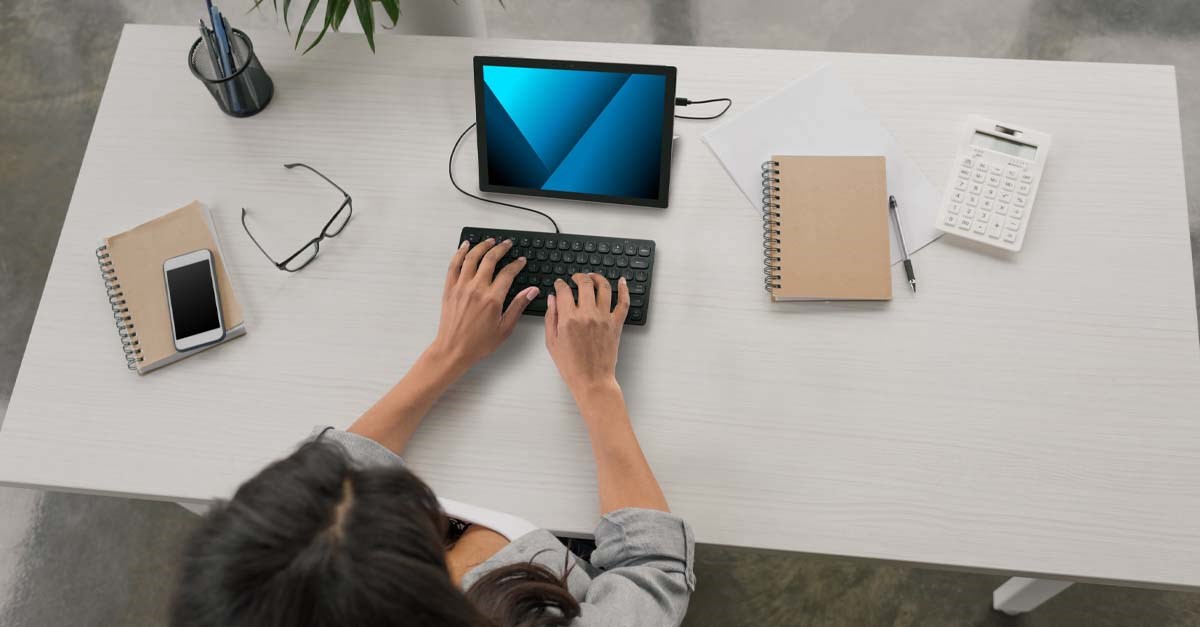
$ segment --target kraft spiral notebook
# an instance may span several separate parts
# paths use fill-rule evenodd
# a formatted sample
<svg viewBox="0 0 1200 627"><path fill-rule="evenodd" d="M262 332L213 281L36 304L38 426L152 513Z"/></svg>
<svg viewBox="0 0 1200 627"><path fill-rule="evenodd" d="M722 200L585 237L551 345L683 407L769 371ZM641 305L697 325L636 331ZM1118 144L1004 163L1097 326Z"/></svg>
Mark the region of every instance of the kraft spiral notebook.
<svg viewBox="0 0 1200 627"><path fill-rule="evenodd" d="M791 156L775 155L761 165L766 287L774 301L805 300L890 300L892 296L889 254L889 222L885 157L879 156Z"/></svg>
<svg viewBox="0 0 1200 627"><path fill-rule="evenodd" d="M142 375L246 334L243 314L222 256L215 227L209 211L198 202L192 203L122 233L106 238L96 253L127 367ZM207 347L181 352L175 349L162 265L168 258L204 248L212 252L226 334L222 341Z"/></svg>

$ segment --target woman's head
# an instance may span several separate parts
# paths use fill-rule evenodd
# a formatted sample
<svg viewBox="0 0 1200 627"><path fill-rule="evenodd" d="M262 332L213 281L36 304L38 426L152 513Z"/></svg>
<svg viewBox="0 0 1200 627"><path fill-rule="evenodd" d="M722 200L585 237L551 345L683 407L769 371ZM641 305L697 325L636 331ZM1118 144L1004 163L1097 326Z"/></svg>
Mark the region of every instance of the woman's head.
<svg viewBox="0 0 1200 627"><path fill-rule="evenodd" d="M560 579L542 567L521 564L491 572L470 589L470 599L451 582L443 552L448 523L431 489L403 467L359 469L352 465L339 445L309 443L287 458L273 464L240 487L232 500L215 505L187 545L172 617L173 627L428 626L461 626L557 625L578 615L579 605L565 592Z"/></svg>

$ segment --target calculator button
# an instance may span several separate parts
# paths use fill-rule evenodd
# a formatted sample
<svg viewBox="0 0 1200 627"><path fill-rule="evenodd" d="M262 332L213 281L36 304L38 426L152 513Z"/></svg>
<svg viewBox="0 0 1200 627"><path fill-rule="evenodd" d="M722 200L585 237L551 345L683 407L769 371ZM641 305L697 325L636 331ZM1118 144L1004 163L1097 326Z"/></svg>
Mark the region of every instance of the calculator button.
<svg viewBox="0 0 1200 627"><path fill-rule="evenodd" d="M1016 179L1019 173L1018 170L1012 167L1008 167L1005 172L1006 178L1011 179Z"/></svg>
<svg viewBox="0 0 1200 627"><path fill-rule="evenodd" d="M1004 203L1010 203L1012 199L1012 193L1007 191L1000 193L998 197L999 202Z"/></svg>
<svg viewBox="0 0 1200 627"><path fill-rule="evenodd" d="M1020 183L1030 184L1034 181L1032 175L1025 173L1020 176Z"/></svg>
<svg viewBox="0 0 1200 627"><path fill-rule="evenodd" d="M983 234L987 229L987 222L977 221L974 225L973 232L979 234Z"/></svg>
<svg viewBox="0 0 1200 627"><path fill-rule="evenodd" d="M955 203L950 203L947 208L948 213L953 214L959 214L962 209L962 205Z"/></svg>
<svg viewBox="0 0 1200 627"><path fill-rule="evenodd" d="M976 206L979 200L979 196L973 195L968 195L966 198L966 204L972 206Z"/></svg>
<svg viewBox="0 0 1200 627"><path fill-rule="evenodd" d="M1028 184L1023 183L1017 188L1017 192L1021 194L1028 194L1031 188L1032 187Z"/></svg>
<svg viewBox="0 0 1200 627"><path fill-rule="evenodd" d="M958 172L958 177L962 179L968 179L971 175L971 170L966 167L961 167Z"/></svg>
<svg viewBox="0 0 1200 627"><path fill-rule="evenodd" d="M949 226L954 226L958 223L958 218L953 215L947 215L945 218L945 224Z"/></svg>
<svg viewBox="0 0 1200 627"><path fill-rule="evenodd" d="M971 168L974 164L972 159L970 158L964 158L961 164L964 168Z"/></svg>
<svg viewBox="0 0 1200 627"><path fill-rule="evenodd" d="M1013 207L1010 214L1014 218L1020 219L1024 216L1024 212L1021 208Z"/></svg>
<svg viewBox="0 0 1200 627"><path fill-rule="evenodd" d="M1003 171L1002 167L998 165L994 165L989 168L992 175L1001 175Z"/></svg>
<svg viewBox="0 0 1200 627"><path fill-rule="evenodd" d="M1016 189L1016 184L1011 180L1005 179L1003 183L1003 189L1010 192Z"/></svg>
<svg viewBox="0 0 1200 627"><path fill-rule="evenodd" d="M1026 207L1026 197L1023 195L1018 195L1014 198L1013 205L1017 207Z"/></svg>
<svg viewBox="0 0 1200 627"><path fill-rule="evenodd" d="M982 193L983 189L981 185L977 183L971 183L969 189L970 193L978 195Z"/></svg>
<svg viewBox="0 0 1200 627"><path fill-rule="evenodd" d="M987 167L986 163L982 162L978 162L975 166L976 169L982 172L986 172L987 171Z"/></svg>
<svg viewBox="0 0 1200 627"><path fill-rule="evenodd" d="M1005 215L1008 213L1009 207L1008 203L999 202L996 206L995 210L994 210L996 214L1001 215Z"/></svg>
<svg viewBox="0 0 1200 627"><path fill-rule="evenodd" d="M1021 221L1013 218L1008 218L1006 224L1007 228L1011 230L1016 230L1020 228Z"/></svg>
<svg viewBox="0 0 1200 627"><path fill-rule="evenodd" d="M952 200L955 202L962 202L965 198L965 194L961 191L955 191L952 196Z"/></svg>
<svg viewBox="0 0 1200 627"><path fill-rule="evenodd" d="M987 177L987 184L990 186L995 187L1000 185L1001 181L1000 177L994 174Z"/></svg>
<svg viewBox="0 0 1200 627"><path fill-rule="evenodd" d="M965 219L960 219L959 224L959 228L963 230L970 230L971 226L971 220L964 218Z"/></svg>
<svg viewBox="0 0 1200 627"><path fill-rule="evenodd" d="M967 188L967 183L965 179L961 179L956 180L955 185L955 189L959 190L963 190Z"/></svg>
<svg viewBox="0 0 1200 627"><path fill-rule="evenodd" d="M978 214L978 219L985 222L989 222L991 219L992 213L984 211L980 211L979 216Z"/></svg>
<svg viewBox="0 0 1200 627"><path fill-rule="evenodd" d="M993 188L988 187L984 191L984 197L989 199L993 199L997 198L998 192Z"/></svg>
<svg viewBox="0 0 1200 627"><path fill-rule="evenodd" d="M989 237L995 239L999 239L1001 235L1001 224L997 222L997 223L992 224L987 233Z"/></svg>
<svg viewBox="0 0 1200 627"><path fill-rule="evenodd" d="M976 214L976 210L973 208L968 206L965 210L962 215L966 218L973 218Z"/></svg>
<svg viewBox="0 0 1200 627"><path fill-rule="evenodd" d="M1003 238L1005 242L1011 243L1015 243L1016 237L1016 233L1012 231L1008 231L1004 233Z"/></svg>
<svg viewBox="0 0 1200 627"><path fill-rule="evenodd" d="M982 172L975 172L972 176L972 180L979 183L983 183L986 179L986 175Z"/></svg>

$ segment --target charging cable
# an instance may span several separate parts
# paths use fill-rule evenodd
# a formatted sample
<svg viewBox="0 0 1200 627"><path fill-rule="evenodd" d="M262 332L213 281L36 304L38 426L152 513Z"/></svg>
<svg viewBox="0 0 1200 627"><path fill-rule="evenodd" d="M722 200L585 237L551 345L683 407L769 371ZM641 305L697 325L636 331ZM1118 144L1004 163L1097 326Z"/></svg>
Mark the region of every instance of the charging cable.
<svg viewBox="0 0 1200 627"><path fill-rule="evenodd" d="M718 118L722 116L729 110L732 105L732 99L728 98L719 98L700 100L690 100L686 98L677 97L674 104L679 107L684 107L692 105L722 102L726 103L725 107L719 112L710 116L690 116L675 114L674 118L696 120L710 120Z"/></svg>

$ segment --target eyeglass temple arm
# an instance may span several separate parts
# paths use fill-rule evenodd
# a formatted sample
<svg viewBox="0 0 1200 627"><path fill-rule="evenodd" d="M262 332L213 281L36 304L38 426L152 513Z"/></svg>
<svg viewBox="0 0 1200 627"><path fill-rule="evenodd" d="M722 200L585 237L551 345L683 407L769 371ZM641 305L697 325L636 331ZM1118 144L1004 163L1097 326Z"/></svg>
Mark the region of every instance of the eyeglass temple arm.
<svg viewBox="0 0 1200 627"><path fill-rule="evenodd" d="M292 163L284 164L285 168L291 169L298 166L306 169L312 172L339 190L347 199L351 196L343 189L327 177L317 170L306 164L296 162L298 163Z"/></svg>
<svg viewBox="0 0 1200 627"><path fill-rule="evenodd" d="M247 211L243 206L241 214L241 220L243 228L252 241L264 256L274 265L278 268L282 267L282 263L278 262L271 257L252 234L246 222Z"/></svg>

